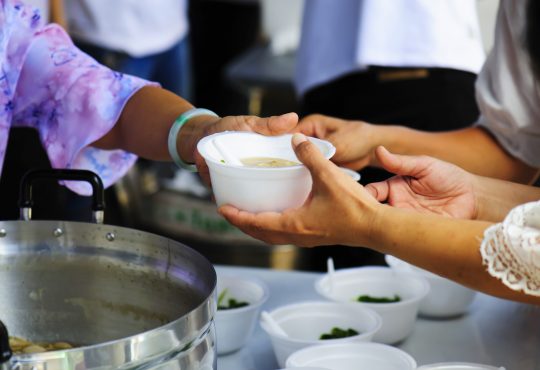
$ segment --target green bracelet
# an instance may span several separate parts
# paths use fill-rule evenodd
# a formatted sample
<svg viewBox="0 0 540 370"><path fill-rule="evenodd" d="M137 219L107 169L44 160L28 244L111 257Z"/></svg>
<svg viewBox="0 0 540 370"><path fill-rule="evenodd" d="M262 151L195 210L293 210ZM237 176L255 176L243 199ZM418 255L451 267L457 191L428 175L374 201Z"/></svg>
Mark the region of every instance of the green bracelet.
<svg viewBox="0 0 540 370"><path fill-rule="evenodd" d="M177 138L179 134L181 129L188 120L197 116L206 115L210 115L215 117L219 117L217 114L207 109L197 108L193 108L181 114L174 122L169 132L168 139L168 149L169 153L175 164L179 167L192 172L197 172L197 169L195 165L186 163L182 160L177 150Z"/></svg>

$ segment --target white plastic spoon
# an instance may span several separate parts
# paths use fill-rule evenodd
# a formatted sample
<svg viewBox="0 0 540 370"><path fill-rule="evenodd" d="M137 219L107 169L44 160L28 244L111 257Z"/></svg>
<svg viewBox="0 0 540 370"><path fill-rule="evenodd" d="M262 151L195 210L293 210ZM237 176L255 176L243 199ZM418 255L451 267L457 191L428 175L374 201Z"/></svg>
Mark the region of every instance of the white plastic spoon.
<svg viewBox="0 0 540 370"><path fill-rule="evenodd" d="M223 143L219 141L219 138L215 138L212 142L215 147L219 153L223 158L226 164L238 166L243 166L243 164L239 159L232 155L231 154L223 144Z"/></svg>
<svg viewBox="0 0 540 370"><path fill-rule="evenodd" d="M330 293L333 290L334 286L334 279L335 271L334 262L332 258L331 257L327 259L327 271L329 283L328 289Z"/></svg>
<svg viewBox="0 0 540 370"><path fill-rule="evenodd" d="M261 313L261 317L264 322L270 327L273 332L279 335L284 337L288 337L288 335L283 329L272 317L267 311L262 311Z"/></svg>

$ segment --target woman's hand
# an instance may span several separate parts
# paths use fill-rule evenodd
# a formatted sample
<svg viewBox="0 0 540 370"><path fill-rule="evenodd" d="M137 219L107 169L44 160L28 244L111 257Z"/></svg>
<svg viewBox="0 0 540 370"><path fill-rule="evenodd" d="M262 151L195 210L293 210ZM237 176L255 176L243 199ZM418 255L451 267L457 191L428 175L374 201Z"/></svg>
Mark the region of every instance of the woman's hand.
<svg viewBox="0 0 540 370"><path fill-rule="evenodd" d="M371 228L375 222L378 208L382 206L361 186L340 170L336 165L325 159L318 149L302 135L294 135L293 140L293 145L296 155L310 171L313 181L312 191L302 208L286 210L282 213L268 212L256 214L241 211L229 205L221 207L219 211L227 220L248 234L271 244L293 244L301 246L310 246L335 244L352 245L361 245L370 238Z"/></svg>
<svg viewBox="0 0 540 370"><path fill-rule="evenodd" d="M427 156L405 156L392 154L382 147L378 147L375 152L378 162L388 171L399 175L382 182L370 184L365 187L377 200L398 208L412 209L424 213L431 213L455 218L476 219L478 215L478 207L475 192L475 176L456 166Z"/></svg>
<svg viewBox="0 0 540 370"><path fill-rule="evenodd" d="M374 139L374 127L366 122L358 121L349 121L317 114L310 115L302 119L295 131L311 136L330 141L336 148L336 153L331 160L340 166L358 170L369 165L375 165L373 153L376 146L381 144Z"/></svg>

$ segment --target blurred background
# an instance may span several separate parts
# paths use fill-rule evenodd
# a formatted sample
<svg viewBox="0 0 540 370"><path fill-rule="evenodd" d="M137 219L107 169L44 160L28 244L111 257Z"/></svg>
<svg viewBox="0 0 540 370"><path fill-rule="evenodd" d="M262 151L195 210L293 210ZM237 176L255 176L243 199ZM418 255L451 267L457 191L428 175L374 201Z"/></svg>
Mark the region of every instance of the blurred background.
<svg viewBox="0 0 540 370"><path fill-rule="evenodd" d="M112 68L153 80L189 99L196 106L210 109L221 115L249 114L267 116L292 111L306 113L321 112L337 115L332 109L324 107L324 96L319 83L313 88L299 87L299 78L309 81L312 76L305 76L311 65L302 61L309 53L300 57L299 48L325 47L326 43L313 32L325 32L325 26L332 26L324 18L305 20L325 10L320 1L348 3L353 9L360 0L127 0L120 1L84 0L34 0L29 1L42 8L45 16L63 24L80 48ZM197 175L178 169L174 165L140 160L130 173L113 188L107 191L107 208L105 222L149 231L176 239L200 251L214 263L268 267L283 269L324 270L327 254L299 248L291 245L273 246L265 245L241 233L218 215L209 190L202 185ZM89 220L89 200L45 185L36 189L35 218ZM481 42L476 51L478 57L467 65L479 64L493 43L493 31L498 0L477 0L474 11L466 10L476 18L468 24L455 24L450 27L469 27L466 31ZM354 82L377 76L379 84L382 76L408 76L424 85L414 84L405 77L408 91L424 90L426 76L439 76L440 65L400 69L369 65L355 73ZM46 156L38 150L39 142L33 132L11 134L9 146L24 146L32 159L43 158L36 166L47 166ZM337 267L377 263L379 258L358 249L353 257L336 252ZM474 69L467 69L464 76L451 77L457 81L463 77L473 106ZM21 177L25 165L7 167L4 178L10 176ZM469 125L477 118L477 112L472 106L462 124ZM443 89L440 78L432 81L427 94ZM345 84L352 84L337 78L343 94L355 94ZM364 118L361 114L343 112L344 118ZM335 32L335 43L346 38L334 29L328 29ZM416 22L409 14L404 14L405 22ZM49 204L68 204L65 210ZM375 20L385 28L383 18ZM457 110L461 113L466 110L463 104ZM48 204L40 203L37 199L47 199ZM356 104L362 104L364 98L359 97ZM18 215L7 215L3 218L16 218ZM159 13L159 7L170 10ZM149 9L143 11L143 2Z"/></svg>

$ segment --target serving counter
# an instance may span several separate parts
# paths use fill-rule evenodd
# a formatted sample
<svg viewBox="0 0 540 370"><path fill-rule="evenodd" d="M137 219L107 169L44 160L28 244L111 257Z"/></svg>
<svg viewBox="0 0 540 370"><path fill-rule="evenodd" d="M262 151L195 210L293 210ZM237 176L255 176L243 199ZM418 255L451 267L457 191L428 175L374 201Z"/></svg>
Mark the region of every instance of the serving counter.
<svg viewBox="0 0 540 370"><path fill-rule="evenodd" d="M470 308L468 313L457 318L441 320L419 318L411 336L397 346L412 355L416 360L419 366L430 363L455 361L472 362L503 366L508 370L540 370L540 307L503 300L482 294L478 294ZM267 311L290 303L309 300L323 300L314 290L314 283L322 274L316 273L271 270L269 269L216 266L217 272L249 277L256 277L267 283L270 291L270 298L262 308ZM258 324L248 345L238 352L225 356L218 357L218 370L268 370L279 369L272 350L270 340Z"/></svg>

